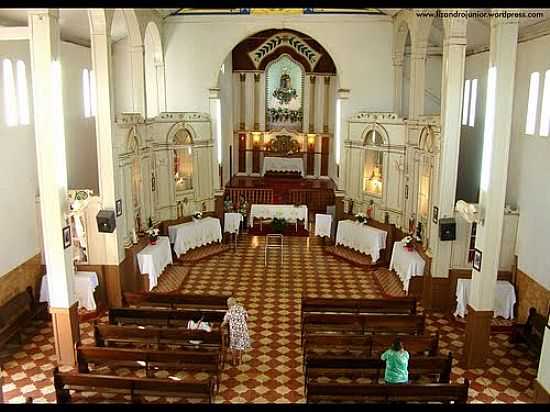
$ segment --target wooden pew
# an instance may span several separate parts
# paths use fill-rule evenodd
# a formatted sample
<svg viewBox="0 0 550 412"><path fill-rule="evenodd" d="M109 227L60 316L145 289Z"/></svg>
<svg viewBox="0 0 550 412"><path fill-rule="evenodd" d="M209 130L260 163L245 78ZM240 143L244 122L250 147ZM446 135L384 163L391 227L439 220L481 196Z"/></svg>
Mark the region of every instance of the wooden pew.
<svg viewBox="0 0 550 412"><path fill-rule="evenodd" d="M513 343L519 343L524 342L527 346L529 351L533 353L538 358L541 353L544 333L544 329L548 323L548 318L539 313L537 313L536 308L532 307L529 310L529 315L525 324L514 324L510 341Z"/></svg>
<svg viewBox="0 0 550 412"><path fill-rule="evenodd" d="M129 394L131 398L131 403L140 403L140 397L149 395L154 396L165 396L178 397L190 399L203 399L212 404L215 397L214 386L214 378L201 382L192 380L178 381L167 379L126 377L103 375L96 375L84 373L60 373L57 366L54 370L54 386L56 394L56 400L58 404L62 404L71 403L72 399L70 394L70 390L82 391L91 391L117 393L123 392Z"/></svg>
<svg viewBox="0 0 550 412"><path fill-rule="evenodd" d="M152 379L155 367L172 371L180 370L198 372L204 372L215 378L216 390L219 391L219 386L221 375L220 363L221 351L216 352L194 351L166 351L118 348L112 348L88 346L78 346L76 349L78 369L79 373L90 373L89 363L93 363L95 369L103 365L112 365L136 368L145 368L146 376Z"/></svg>
<svg viewBox="0 0 550 412"><path fill-rule="evenodd" d="M310 383L307 387L306 403L349 401L363 403L415 402L416 403L427 403L429 402L466 404L468 397L468 392L469 382L466 378L462 384L455 383L449 384L445 383L419 384L404 384L400 385L384 384L359 384L355 383L343 384Z"/></svg>
<svg viewBox="0 0 550 412"><path fill-rule="evenodd" d="M210 333L202 330L192 330L181 328L167 328L123 326L94 323L94 333L95 345L98 347L103 347L123 344L144 345L149 349L159 349L165 345L182 347L182 349L193 348L193 350L221 351L221 358L220 369L223 369L226 350L225 340L222 331L213 329ZM199 346L189 341L200 341Z"/></svg>
<svg viewBox="0 0 550 412"><path fill-rule="evenodd" d="M396 337L399 337L405 348L412 356L436 356L438 352L439 335L387 335L380 334L370 335L308 335L304 337L303 346L303 353L306 358L309 354L328 353L354 353L366 357L379 357L384 351L390 347Z"/></svg>
<svg viewBox="0 0 550 412"><path fill-rule="evenodd" d="M348 299L320 298L302 297L301 308L302 314L307 313L325 313L329 312L338 313L349 313L358 314L363 313L412 314L416 314L416 298L412 297L394 298L366 299Z"/></svg>
<svg viewBox="0 0 550 412"><path fill-rule="evenodd" d="M384 314L369 314L365 315L347 314L317 314L305 313L302 319L302 338L308 334L329 333L356 334L356 335L381 333L390 334L399 334L424 335L425 319L425 315Z"/></svg>
<svg viewBox="0 0 550 412"><path fill-rule="evenodd" d="M149 292L139 293L125 292L124 295L125 302L130 306L150 306L154 307L161 306L168 307L172 309L189 309L206 310L227 311L227 300L231 295L205 295L191 294L169 293L161 293Z"/></svg>
<svg viewBox="0 0 550 412"><path fill-rule="evenodd" d="M116 324L155 325L168 327L173 326L182 326L186 327L189 320L192 320L203 317L203 321L215 324L222 322L226 311L198 310L181 309L175 310L167 309L133 308L111 308L109 311L109 324Z"/></svg>

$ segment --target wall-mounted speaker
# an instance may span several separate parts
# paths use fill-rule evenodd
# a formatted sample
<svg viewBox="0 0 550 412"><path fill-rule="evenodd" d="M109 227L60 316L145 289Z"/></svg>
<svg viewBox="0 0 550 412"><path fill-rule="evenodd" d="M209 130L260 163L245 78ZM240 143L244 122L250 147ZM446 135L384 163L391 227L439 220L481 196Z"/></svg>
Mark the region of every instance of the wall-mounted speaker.
<svg viewBox="0 0 550 412"><path fill-rule="evenodd" d="M98 226L98 231L102 233L113 233L116 227L115 214L114 210L100 210L96 217L97 222Z"/></svg>
<svg viewBox="0 0 550 412"><path fill-rule="evenodd" d="M439 221L439 236L441 241L452 241L456 239L456 223L454 218L440 218Z"/></svg>

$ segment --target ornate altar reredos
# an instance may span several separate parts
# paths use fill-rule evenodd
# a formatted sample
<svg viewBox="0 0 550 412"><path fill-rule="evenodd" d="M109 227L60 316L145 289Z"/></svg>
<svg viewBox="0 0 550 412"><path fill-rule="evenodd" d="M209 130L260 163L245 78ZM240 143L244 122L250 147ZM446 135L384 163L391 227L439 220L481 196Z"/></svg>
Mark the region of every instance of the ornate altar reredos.
<svg viewBox="0 0 550 412"><path fill-rule="evenodd" d="M282 129L269 131L264 134L264 144L265 156L279 156L283 157L296 156L300 156L305 147L305 136L301 133L299 133L283 128Z"/></svg>
<svg viewBox="0 0 550 412"><path fill-rule="evenodd" d="M298 130L302 130L303 110L303 90L304 68L287 54L284 54L266 66L266 124L268 129L279 128L286 128Z"/></svg>

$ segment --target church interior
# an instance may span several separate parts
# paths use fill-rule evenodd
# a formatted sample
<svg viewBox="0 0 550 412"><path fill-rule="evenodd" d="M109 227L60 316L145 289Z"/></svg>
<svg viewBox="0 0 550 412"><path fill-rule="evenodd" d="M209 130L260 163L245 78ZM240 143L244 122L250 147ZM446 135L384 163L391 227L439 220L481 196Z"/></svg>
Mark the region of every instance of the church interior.
<svg viewBox="0 0 550 412"><path fill-rule="evenodd" d="M453 403L550 403L550 162L550 9L193 9L84 9L5 9L0 9L0 168L0 215L7 237L0 237L0 403ZM389 385L381 355L398 339L409 355L407 385ZM236 307L243 309L249 348L234 337L243 326L233 321Z"/></svg>

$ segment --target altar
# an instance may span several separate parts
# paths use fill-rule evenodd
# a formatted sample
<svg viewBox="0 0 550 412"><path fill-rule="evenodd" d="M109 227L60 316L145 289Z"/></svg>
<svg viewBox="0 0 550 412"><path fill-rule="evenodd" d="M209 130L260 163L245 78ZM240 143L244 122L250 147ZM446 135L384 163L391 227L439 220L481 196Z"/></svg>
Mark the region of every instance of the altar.
<svg viewBox="0 0 550 412"><path fill-rule="evenodd" d="M389 269L395 271L403 284L403 290L408 292L411 278L417 276L422 276L424 272L425 262L418 252L414 249L410 251L405 248L405 244L401 242L395 242L393 248Z"/></svg>
<svg viewBox="0 0 550 412"><path fill-rule="evenodd" d="M188 250L215 242L222 242L222 233L220 221L218 218L206 217L205 218L186 223L168 227L169 237L171 243L174 242L174 251L178 258L181 254L185 254Z"/></svg>
<svg viewBox="0 0 550 412"><path fill-rule="evenodd" d="M386 247L387 232L365 224L348 220L341 220L338 224L336 239L336 245L341 245L371 256L372 263L376 263L380 257L380 251Z"/></svg>
<svg viewBox="0 0 550 412"><path fill-rule="evenodd" d="M304 226L307 230L308 224L308 208L304 205L297 206L293 205L269 204L253 204L250 209L249 224L252 228L254 218L271 219L275 218L284 219L290 222L296 222L296 220L304 220Z"/></svg>
<svg viewBox="0 0 550 412"><path fill-rule="evenodd" d="M300 174L300 176L304 176L304 170L303 159L294 157L293 158L285 157L264 157L263 161L263 165L262 176L269 172L284 172L282 173L296 172Z"/></svg>

